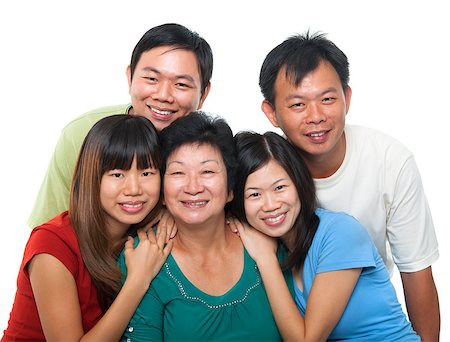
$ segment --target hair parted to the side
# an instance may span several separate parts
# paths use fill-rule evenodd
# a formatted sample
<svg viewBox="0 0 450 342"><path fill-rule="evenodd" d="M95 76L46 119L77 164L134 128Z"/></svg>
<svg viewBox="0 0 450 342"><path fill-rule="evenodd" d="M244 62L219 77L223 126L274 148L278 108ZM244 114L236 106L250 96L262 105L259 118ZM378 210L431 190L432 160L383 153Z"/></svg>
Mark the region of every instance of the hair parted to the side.
<svg viewBox="0 0 450 342"><path fill-rule="evenodd" d="M232 130L224 119L218 116L213 116L202 111L194 111L188 115L177 119L170 125L162 130L160 134L161 143L162 163L161 168L162 182L165 172L167 159L175 150L184 145L193 144L209 144L219 151L223 159L227 173L227 182L228 192L233 191L236 169L236 152L234 143Z"/></svg>
<svg viewBox="0 0 450 342"><path fill-rule="evenodd" d="M211 80L213 69L213 54L210 46L207 41L196 32L190 30L182 25L174 23L169 23L156 26L147 31L138 42L133 50L130 64L131 78L133 78L134 72L142 54L154 48L162 46L173 46L174 49L182 49L190 51L194 53L196 57L201 77L201 94L203 95Z"/></svg>
<svg viewBox="0 0 450 342"><path fill-rule="evenodd" d="M299 268L302 266L315 234L319 223L319 219L315 212L317 205L314 182L306 165L296 149L285 139L276 133L272 132L268 132L261 134L249 131L243 131L236 134L235 138L239 171L236 175L236 180L234 190L234 198L231 203L231 211L240 221L248 223L245 212L244 205L244 192L247 179L249 175L266 165L272 160L278 163L287 173L294 184L301 202L301 207L300 212L292 228L295 242L294 247L290 252L288 258L283 266L287 268Z"/></svg>
<svg viewBox="0 0 450 342"><path fill-rule="evenodd" d="M316 69L322 61L330 63L336 71L339 76L343 90L348 87L349 79L349 63L346 55L333 42L326 38L326 34L318 32L314 33L307 31L304 35L299 34L291 36L268 53L261 67L259 79L259 85L264 98L273 105L275 104L275 83L279 72L285 72L286 79L290 80L295 86L299 85L305 76Z"/></svg>
<svg viewBox="0 0 450 342"><path fill-rule="evenodd" d="M116 169L129 170L135 157L138 169L143 169L151 167L159 169L161 165L159 139L156 130L151 122L143 116L121 115L113 115L102 119L93 126L87 135L82 145L74 172L70 196L69 213L70 221L77 236L83 259L97 289L100 303L103 310L108 308L120 290L120 282L121 274L117 264L117 258L123 245L113 246L109 238L105 224L105 213L102 207L100 197L100 189L102 177L106 172ZM145 226L158 214L161 204L160 199L156 206L140 224L131 226L127 234L134 235L137 228Z"/></svg>

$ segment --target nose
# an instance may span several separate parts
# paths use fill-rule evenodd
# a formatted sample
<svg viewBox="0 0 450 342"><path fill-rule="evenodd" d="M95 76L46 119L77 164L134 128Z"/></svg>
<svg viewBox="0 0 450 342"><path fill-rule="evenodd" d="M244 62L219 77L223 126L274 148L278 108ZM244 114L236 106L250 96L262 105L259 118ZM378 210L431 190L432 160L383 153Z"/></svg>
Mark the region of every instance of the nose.
<svg viewBox="0 0 450 342"><path fill-rule="evenodd" d="M184 189L186 193L193 195L200 193L204 190L204 187L202 182L200 178L196 175L189 175L186 180L185 189Z"/></svg>
<svg viewBox="0 0 450 342"><path fill-rule="evenodd" d="M275 195L266 193L265 195L264 193L264 197L263 208L262 206L263 211L268 212L276 210L280 208L280 204Z"/></svg>
<svg viewBox="0 0 450 342"><path fill-rule="evenodd" d="M157 101L164 102L172 103L174 99L173 100L172 91L172 87L170 83L171 82L164 81L160 81L156 86L156 88L153 94L152 93L152 98Z"/></svg>
<svg viewBox="0 0 450 342"><path fill-rule="evenodd" d="M140 182L139 175L129 174L126 178L124 186L124 194L128 196L133 196L140 195L141 193L141 186Z"/></svg>
<svg viewBox="0 0 450 342"><path fill-rule="evenodd" d="M306 122L309 124L318 124L324 121L326 121L326 117L323 112L319 105L314 104L310 104L306 110Z"/></svg>

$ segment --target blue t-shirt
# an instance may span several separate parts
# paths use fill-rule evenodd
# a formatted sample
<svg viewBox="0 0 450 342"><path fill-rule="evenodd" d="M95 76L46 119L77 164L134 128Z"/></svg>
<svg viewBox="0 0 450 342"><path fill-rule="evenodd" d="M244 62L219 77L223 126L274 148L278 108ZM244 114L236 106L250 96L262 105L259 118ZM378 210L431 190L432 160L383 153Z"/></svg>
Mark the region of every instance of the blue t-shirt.
<svg viewBox="0 0 450 342"><path fill-rule="evenodd" d="M309 294L316 274L332 271L353 268L362 268L362 272L341 318L329 336L328 340L389 341L420 341L419 336L414 332L410 323L407 319L397 298L395 290L391 282L386 268L370 236L361 224L351 216L344 213L325 210L320 208L315 211L321 221L305 260L302 277L303 285L303 292L299 290L294 280L295 300L300 312L304 316Z"/></svg>

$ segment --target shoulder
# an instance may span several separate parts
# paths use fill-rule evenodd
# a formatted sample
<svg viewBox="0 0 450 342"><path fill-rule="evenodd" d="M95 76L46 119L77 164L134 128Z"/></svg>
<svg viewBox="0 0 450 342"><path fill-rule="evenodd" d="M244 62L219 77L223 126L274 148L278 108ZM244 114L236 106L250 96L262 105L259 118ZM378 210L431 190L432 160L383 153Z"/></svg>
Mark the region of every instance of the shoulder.
<svg viewBox="0 0 450 342"><path fill-rule="evenodd" d="M50 254L64 263L70 271L75 269L81 256L76 235L70 223L67 211L65 211L47 222L33 229L25 249L24 258L24 265L28 263L35 255L42 253Z"/></svg>
<svg viewBox="0 0 450 342"><path fill-rule="evenodd" d="M319 208L315 210L320 220L319 226L316 234L318 234L325 239L342 240L342 242L351 241L350 243L359 243L370 240L370 237L366 230L356 218L346 213Z"/></svg>
<svg viewBox="0 0 450 342"><path fill-rule="evenodd" d="M63 132L67 134L75 133L81 131L87 131L98 121L103 118L111 115L120 114L127 114L131 104L122 104L120 105L116 105L103 107L94 109L83 114L71 121L63 128Z"/></svg>
<svg viewBox="0 0 450 342"><path fill-rule="evenodd" d="M411 155L411 151L401 142L395 138L388 134L372 128L362 126L352 125L346 125L345 130L346 134L351 136L349 140L353 144L360 147L370 146L374 148L381 154L390 153L394 153L407 155Z"/></svg>

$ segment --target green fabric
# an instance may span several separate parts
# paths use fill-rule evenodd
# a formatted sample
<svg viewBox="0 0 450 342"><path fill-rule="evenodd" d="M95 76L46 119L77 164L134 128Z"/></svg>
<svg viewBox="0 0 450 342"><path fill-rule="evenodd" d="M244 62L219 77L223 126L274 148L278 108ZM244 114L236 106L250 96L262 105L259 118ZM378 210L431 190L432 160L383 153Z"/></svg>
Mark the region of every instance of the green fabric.
<svg viewBox="0 0 450 342"><path fill-rule="evenodd" d="M164 340L203 341L279 341L281 338L272 315L260 274L255 263L244 249L244 268L240 280L225 294L221 296L211 296L196 288L182 273L171 254L157 276L152 283L132 318L121 341L160 341ZM285 277L293 295L291 272L286 272ZM123 272L126 272L123 254L120 255L119 264ZM287 254L279 252L279 258Z"/></svg>
<svg viewBox="0 0 450 342"><path fill-rule="evenodd" d="M28 221L28 225L32 228L37 226L45 222L64 211L68 209L70 188L73 174L77 158L82 144L88 132L95 123L104 117L116 114L126 114L131 107L129 104L99 108L88 112L80 116L68 124L62 131L58 141L39 192L35 201L34 207Z"/></svg>

